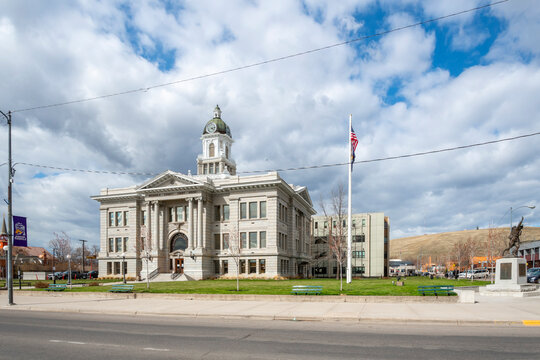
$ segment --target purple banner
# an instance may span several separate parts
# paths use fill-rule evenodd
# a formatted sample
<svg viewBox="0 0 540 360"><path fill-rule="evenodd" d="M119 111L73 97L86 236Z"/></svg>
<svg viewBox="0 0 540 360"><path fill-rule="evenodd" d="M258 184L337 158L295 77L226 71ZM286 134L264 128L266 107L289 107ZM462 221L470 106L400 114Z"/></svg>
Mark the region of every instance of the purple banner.
<svg viewBox="0 0 540 360"><path fill-rule="evenodd" d="M13 226L14 230L13 241L13 246L27 247L27 228L26 217L13 216Z"/></svg>

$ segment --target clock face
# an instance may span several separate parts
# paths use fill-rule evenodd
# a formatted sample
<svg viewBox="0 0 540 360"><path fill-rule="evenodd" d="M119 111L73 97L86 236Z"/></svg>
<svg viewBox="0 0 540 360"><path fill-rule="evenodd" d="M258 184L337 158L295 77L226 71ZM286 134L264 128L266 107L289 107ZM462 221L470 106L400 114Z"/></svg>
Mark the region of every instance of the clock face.
<svg viewBox="0 0 540 360"><path fill-rule="evenodd" d="M215 132L217 128L216 124L212 122L213 123L208 124L206 128L207 132L211 133Z"/></svg>

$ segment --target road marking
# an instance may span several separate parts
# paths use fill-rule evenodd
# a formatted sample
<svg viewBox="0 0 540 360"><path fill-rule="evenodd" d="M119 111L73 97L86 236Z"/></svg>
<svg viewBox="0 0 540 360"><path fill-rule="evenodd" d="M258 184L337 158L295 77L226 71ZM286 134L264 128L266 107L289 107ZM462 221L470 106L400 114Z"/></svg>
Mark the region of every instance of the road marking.
<svg viewBox="0 0 540 360"><path fill-rule="evenodd" d="M143 350L152 351L158 351L167 352L171 350L167 349L163 349L151 348L147 347L149 348L143 348Z"/></svg>
<svg viewBox="0 0 540 360"><path fill-rule="evenodd" d="M540 326L540 320L523 320L523 325L528 326Z"/></svg>

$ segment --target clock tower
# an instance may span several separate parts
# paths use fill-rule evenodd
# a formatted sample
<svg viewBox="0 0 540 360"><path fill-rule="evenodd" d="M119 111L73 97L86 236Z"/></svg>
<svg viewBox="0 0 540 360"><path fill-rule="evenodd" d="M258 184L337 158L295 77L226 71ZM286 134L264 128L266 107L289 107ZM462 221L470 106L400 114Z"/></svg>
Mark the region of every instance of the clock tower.
<svg viewBox="0 0 540 360"><path fill-rule="evenodd" d="M202 154L197 157L197 175L214 175L225 174L236 175L236 163L230 158L231 154L231 149L233 141L229 127L221 118L221 109L216 105L213 118L206 123L201 139L202 143Z"/></svg>

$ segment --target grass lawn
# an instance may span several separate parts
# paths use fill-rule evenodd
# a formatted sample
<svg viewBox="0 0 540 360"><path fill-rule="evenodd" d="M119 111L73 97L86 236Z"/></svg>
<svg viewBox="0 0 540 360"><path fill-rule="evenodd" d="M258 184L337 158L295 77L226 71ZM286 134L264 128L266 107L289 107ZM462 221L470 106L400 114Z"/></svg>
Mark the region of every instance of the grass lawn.
<svg viewBox="0 0 540 360"><path fill-rule="evenodd" d="M298 280L240 280L240 291L236 292L236 280L211 280L176 282L150 283L150 289L146 289L146 283L135 284L134 291L140 293L165 293L188 294L254 294L277 295L290 295L292 285L323 285L323 295L339 295L339 280L331 279L300 279ZM477 285L485 285L490 282L482 281L458 280L450 279L430 279L426 277L409 277L404 280L404 286L391 285L395 278L381 279L354 279L350 285L343 281L343 294L367 296L405 296L418 295L417 286L424 285L454 285L455 287ZM109 287L104 284L103 286L77 287L65 291L90 292L101 292L108 291Z"/></svg>

